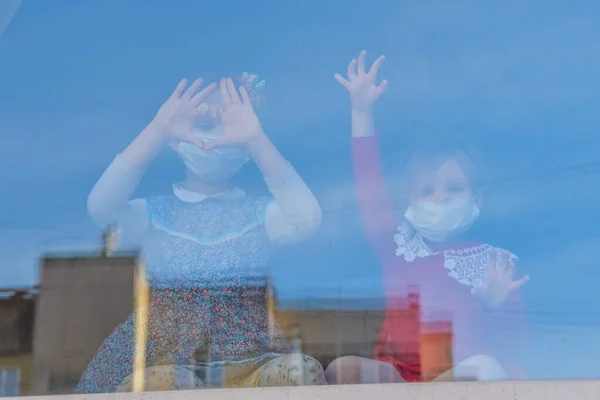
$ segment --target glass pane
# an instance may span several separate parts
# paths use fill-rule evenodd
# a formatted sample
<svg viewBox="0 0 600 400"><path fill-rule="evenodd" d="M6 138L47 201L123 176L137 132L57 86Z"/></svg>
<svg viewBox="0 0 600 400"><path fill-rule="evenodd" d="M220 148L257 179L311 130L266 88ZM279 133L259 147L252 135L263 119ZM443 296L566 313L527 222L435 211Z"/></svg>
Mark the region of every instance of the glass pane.
<svg viewBox="0 0 600 400"><path fill-rule="evenodd" d="M0 368L0 395L5 397L12 396L18 396L20 392L20 370L13 368L8 369L6 368Z"/></svg>
<svg viewBox="0 0 600 400"><path fill-rule="evenodd" d="M248 2L34 1L0 1L0 150L0 358L2 395L39 395L105 392L343 384L596 378L600 321L596 307L600 201L598 36L600 7L594 3L430 1L326 2Z"/></svg>

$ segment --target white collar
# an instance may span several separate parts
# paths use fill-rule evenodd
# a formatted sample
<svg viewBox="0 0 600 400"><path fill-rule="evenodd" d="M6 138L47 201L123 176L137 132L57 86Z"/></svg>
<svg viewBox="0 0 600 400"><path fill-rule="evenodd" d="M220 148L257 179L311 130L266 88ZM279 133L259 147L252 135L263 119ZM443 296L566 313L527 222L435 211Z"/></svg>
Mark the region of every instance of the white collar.
<svg viewBox="0 0 600 400"><path fill-rule="evenodd" d="M181 182L176 182L178 183L173 184L173 192L176 197L180 200L187 203L197 203L202 201L208 198L212 198L216 199L229 201L238 200L244 198L246 195L245 191L238 187L235 187L230 190L216 194L212 195L208 195L196 192L190 190L185 187L185 183Z"/></svg>
<svg viewBox="0 0 600 400"><path fill-rule="evenodd" d="M451 249L442 251L444 258L444 266L448 271L448 275L460 283L472 287L479 287L484 284L488 271L492 254L496 253L496 265L500 265L503 254L508 253L510 260L513 261L519 258L513 254L502 249L494 247L488 244L482 244L459 249ZM403 223L398 229L394 239L397 245L396 256L403 257L406 262L411 263L419 258L423 258L439 254L440 252L433 251L425 242L420 234L416 233L408 223Z"/></svg>

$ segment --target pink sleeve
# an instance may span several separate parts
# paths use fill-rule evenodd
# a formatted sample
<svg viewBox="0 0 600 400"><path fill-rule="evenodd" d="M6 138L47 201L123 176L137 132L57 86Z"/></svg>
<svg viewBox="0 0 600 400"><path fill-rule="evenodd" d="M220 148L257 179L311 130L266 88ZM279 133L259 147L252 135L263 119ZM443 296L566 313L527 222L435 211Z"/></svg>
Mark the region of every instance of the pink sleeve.
<svg viewBox="0 0 600 400"><path fill-rule="evenodd" d="M388 271L396 261L394 236L397 229L397 222L393 204L384 182L379 150L379 140L377 136L352 138L352 151L355 181L355 190L363 226L365 230L370 244L383 266Z"/></svg>

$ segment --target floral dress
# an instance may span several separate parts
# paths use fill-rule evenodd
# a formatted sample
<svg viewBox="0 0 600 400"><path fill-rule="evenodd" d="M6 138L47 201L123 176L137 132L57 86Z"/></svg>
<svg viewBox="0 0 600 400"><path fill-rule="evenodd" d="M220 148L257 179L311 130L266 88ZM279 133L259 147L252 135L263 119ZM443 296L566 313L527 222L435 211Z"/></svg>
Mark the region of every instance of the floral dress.
<svg viewBox="0 0 600 400"><path fill-rule="evenodd" d="M84 373L77 388L78 393L112 392L129 386L133 369L135 347L135 323L139 313L144 313L148 320L146 351L146 374L155 373L160 366L170 366L162 386L173 388L183 387L187 388L202 387L204 381L216 382L217 386L242 386L261 367L290 351L279 328L270 324L265 303L267 284L267 259L270 247L264 224L264 214L270 200L263 198L243 198L232 202L209 198L197 203L183 202L174 195L146 198L149 215L150 229L143 249L151 298L149 307L133 314L106 339Z"/></svg>

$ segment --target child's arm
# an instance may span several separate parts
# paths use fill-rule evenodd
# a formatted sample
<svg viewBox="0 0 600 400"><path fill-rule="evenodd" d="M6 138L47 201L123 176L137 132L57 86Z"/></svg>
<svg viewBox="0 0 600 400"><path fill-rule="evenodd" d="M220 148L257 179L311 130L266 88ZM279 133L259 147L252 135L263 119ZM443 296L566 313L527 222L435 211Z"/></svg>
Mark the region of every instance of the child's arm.
<svg viewBox="0 0 600 400"><path fill-rule="evenodd" d="M88 213L94 222L100 229L104 229L110 225L116 224L120 230L121 240L128 244L139 244L147 230L148 224L147 207L145 199L129 200L141 180L144 170L135 168L124 159L123 155L119 154L105 171L93 188L88 197L87 204Z"/></svg>
<svg viewBox="0 0 600 400"><path fill-rule="evenodd" d="M191 122L199 113L197 107L214 89L216 85L211 85L196 94L202 84L202 80L198 80L185 91L186 81L182 80L171 96L161 107L152 121L127 147L122 153L117 156L98 181L89 195L87 205L88 211L92 219L100 228L104 228L108 225L116 223L123 230L122 234L126 241L136 242L142 237L148 226L147 206L143 199L129 200L141 180L148 165L168 142L190 142L203 146L202 142L193 136L191 130Z"/></svg>
<svg viewBox="0 0 600 400"><path fill-rule="evenodd" d="M321 218L321 208L314 195L300 176L291 165L281 154L267 136L263 133L259 138L250 143L247 147L251 156L261 171L269 189L275 201L268 206L265 216L265 227L268 235L273 243L282 245L291 243L302 239L310 235L320 226Z"/></svg>
<svg viewBox="0 0 600 400"><path fill-rule="evenodd" d="M138 199L130 201L130 199L141 180L147 167L155 157L164 145L162 129L153 121L119 154L105 171L93 188L89 196L87 205L90 216L99 227L104 228L108 225L116 223L126 231L124 236L133 236L137 237L145 231L148 223L146 204L144 200Z"/></svg>
<svg viewBox="0 0 600 400"><path fill-rule="evenodd" d="M371 244L382 261L385 268L390 268L387 264L393 260L395 256L394 236L396 231L397 223L391 199L386 189L382 174L378 140L375 135L372 110L375 102L387 88L387 81L382 81L380 85L376 84L377 76L380 66L384 60L383 56L379 57L368 71L365 70L365 64L366 52L362 51L358 58L351 61L348 67L347 79L335 73L336 80L346 88L350 95L352 107L352 150L355 178L355 188L363 224Z"/></svg>
<svg viewBox="0 0 600 400"><path fill-rule="evenodd" d="M268 236L276 244L288 243L304 237L317 229L321 221L321 208L310 190L284 157L280 153L263 130L260 122L253 108L248 94L244 86L237 89L231 79L223 79L220 83L220 89L223 106L221 117L221 122L223 126L223 134L220 138L205 144L204 148L209 150L225 146L238 146L245 149L261 171L275 202L267 209L265 217L265 225Z"/></svg>
<svg viewBox="0 0 600 400"><path fill-rule="evenodd" d="M362 222L370 244L385 265L395 259L395 247L394 238L397 228L397 218L395 214L393 204L384 182L379 151L379 141L377 135L352 136L352 149L355 183L355 189ZM353 133L357 130L353 129Z"/></svg>

